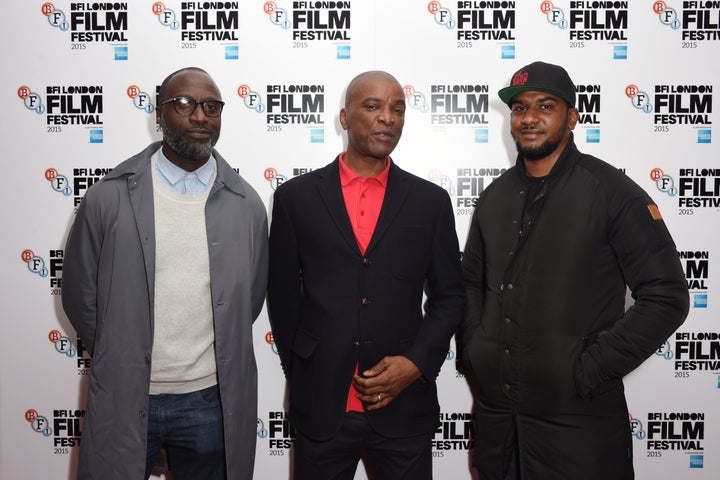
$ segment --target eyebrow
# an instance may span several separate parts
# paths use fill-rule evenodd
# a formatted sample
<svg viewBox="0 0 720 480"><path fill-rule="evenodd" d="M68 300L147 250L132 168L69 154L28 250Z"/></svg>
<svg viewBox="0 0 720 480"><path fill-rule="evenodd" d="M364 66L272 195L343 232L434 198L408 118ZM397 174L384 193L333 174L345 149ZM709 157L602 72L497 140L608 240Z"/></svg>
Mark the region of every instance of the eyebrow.
<svg viewBox="0 0 720 480"><path fill-rule="evenodd" d="M222 101L222 99L218 97L212 96L205 99L207 100L200 100L194 96L193 95L185 94L178 94L167 98L188 98L197 101Z"/></svg>
<svg viewBox="0 0 720 480"><path fill-rule="evenodd" d="M556 103L558 103L560 99L558 97L552 96L545 96L547 97L542 97L535 99L534 100L535 103L542 102L552 101ZM520 100L515 99L511 101L510 105L521 104L527 103Z"/></svg>
<svg viewBox="0 0 720 480"><path fill-rule="evenodd" d="M383 102L384 100L380 98L374 97L368 97L361 100L364 102ZM405 102L404 98L397 98L399 99L393 101L393 103L400 104L398 103L405 104Z"/></svg>

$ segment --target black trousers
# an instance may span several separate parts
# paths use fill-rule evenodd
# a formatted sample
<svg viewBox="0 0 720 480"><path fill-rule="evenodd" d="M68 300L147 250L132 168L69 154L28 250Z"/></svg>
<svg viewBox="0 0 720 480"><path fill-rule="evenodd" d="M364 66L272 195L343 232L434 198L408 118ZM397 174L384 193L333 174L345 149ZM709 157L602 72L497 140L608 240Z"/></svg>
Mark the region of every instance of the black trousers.
<svg viewBox="0 0 720 480"><path fill-rule="evenodd" d="M297 432L294 447L294 480L353 480L359 461L364 458L369 479L374 480L432 480L432 453L431 449L432 433L415 437L401 438L387 438L376 433L370 426L363 413L349 412L345 416L340 430L336 436L327 441L315 441Z"/></svg>

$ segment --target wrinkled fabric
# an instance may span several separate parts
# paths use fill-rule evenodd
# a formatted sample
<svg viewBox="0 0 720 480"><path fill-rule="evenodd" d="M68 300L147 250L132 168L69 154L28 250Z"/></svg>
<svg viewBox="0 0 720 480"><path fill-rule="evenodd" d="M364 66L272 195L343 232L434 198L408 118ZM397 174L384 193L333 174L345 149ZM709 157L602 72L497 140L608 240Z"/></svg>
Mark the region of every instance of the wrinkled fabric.
<svg viewBox="0 0 720 480"><path fill-rule="evenodd" d="M621 171L592 156L581 154L571 140L549 175L533 188L533 198L525 199L531 179L525 175L522 160L484 190L478 201L470 227L462 265L468 296L468 307L460 342L466 364L471 367L477 384L475 462L482 479L504 479L509 461L509 450L517 434L520 468L524 479L628 479L633 477L631 435L622 379L651 355L686 318L689 303L687 286L675 245L662 219L653 219L652 199ZM626 285L632 293L634 304L625 311Z"/></svg>
<svg viewBox="0 0 720 480"><path fill-rule="evenodd" d="M78 474L79 479L125 480L142 478L145 468L148 396L152 357L155 254L152 180L149 159L162 145L158 142L121 164L88 190L80 206L64 252L63 281L63 307L83 343L92 356L87 405L81 441ZM257 372L253 349L252 324L262 310L267 280L267 220L264 205L252 187L234 172L218 152L212 151L217 163L217 176L206 204L206 218L218 377L223 413L228 479L252 479L256 439L257 405Z"/></svg>

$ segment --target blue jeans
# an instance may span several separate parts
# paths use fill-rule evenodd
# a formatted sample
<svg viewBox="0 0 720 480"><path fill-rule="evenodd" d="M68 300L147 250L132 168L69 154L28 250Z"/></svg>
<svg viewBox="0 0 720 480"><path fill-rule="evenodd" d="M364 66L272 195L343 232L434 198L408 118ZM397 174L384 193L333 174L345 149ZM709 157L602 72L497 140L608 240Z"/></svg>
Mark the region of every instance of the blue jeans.
<svg viewBox="0 0 720 480"><path fill-rule="evenodd" d="M168 457L168 463L174 480L226 480L223 422L218 385L186 394L172 394L150 395L146 467L146 480L150 474L161 447L165 447Z"/></svg>

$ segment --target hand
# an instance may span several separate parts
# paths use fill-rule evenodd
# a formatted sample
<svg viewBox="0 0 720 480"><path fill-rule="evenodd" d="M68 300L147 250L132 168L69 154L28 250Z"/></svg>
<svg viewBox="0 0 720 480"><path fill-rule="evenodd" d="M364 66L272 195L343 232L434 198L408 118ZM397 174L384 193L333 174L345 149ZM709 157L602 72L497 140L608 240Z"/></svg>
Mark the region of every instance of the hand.
<svg viewBox="0 0 720 480"><path fill-rule="evenodd" d="M421 376L421 372L415 364L404 356L385 357L377 364L371 368L362 372L363 376L355 375L352 383L357 391L356 397L368 404L367 410L376 410L386 406L407 387Z"/></svg>

